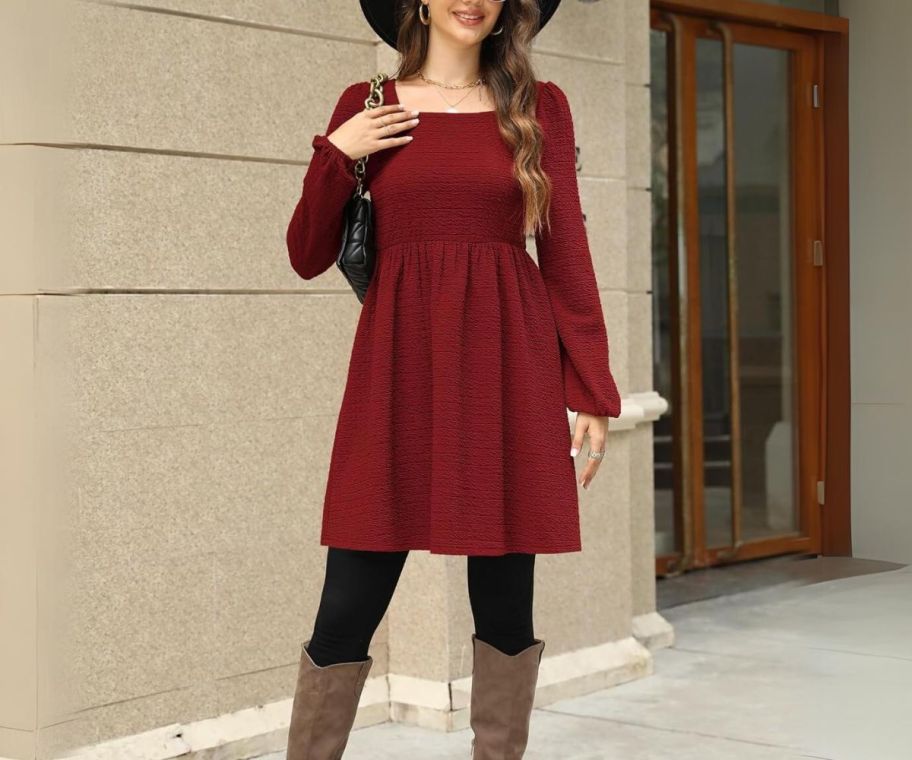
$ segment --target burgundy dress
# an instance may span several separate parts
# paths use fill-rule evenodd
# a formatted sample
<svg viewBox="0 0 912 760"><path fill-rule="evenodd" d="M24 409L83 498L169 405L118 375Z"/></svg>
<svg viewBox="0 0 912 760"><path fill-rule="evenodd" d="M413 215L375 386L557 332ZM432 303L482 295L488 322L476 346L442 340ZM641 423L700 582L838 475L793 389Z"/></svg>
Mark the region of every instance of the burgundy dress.
<svg viewBox="0 0 912 760"><path fill-rule="evenodd" d="M621 402L609 365L608 341L578 194L573 122L566 95L554 82L538 82L537 117L544 131L542 166L552 180L551 231L536 237L537 262L527 253L522 226L522 192L512 173L513 161L493 111L470 113L421 112L410 143L370 154L365 178L373 203L377 264L358 319L331 455L322 518L321 545L372 550L424 549L437 554L499 555L509 552L552 553L581 550L578 494L567 409L617 418ZM365 106L370 82L351 84L341 95L324 135L313 136L313 153L286 236L291 266L304 280L314 278L334 266L342 235L343 209L356 186L352 160L325 137ZM385 105L399 102L392 79L383 84Z"/></svg>

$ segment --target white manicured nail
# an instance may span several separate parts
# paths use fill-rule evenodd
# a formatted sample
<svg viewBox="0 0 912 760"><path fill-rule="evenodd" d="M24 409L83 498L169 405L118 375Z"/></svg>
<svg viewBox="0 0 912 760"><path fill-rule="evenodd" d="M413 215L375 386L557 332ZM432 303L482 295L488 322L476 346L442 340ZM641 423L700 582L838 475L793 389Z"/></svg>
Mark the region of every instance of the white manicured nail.
<svg viewBox="0 0 912 760"><path fill-rule="evenodd" d="M575 447L572 447L570 453L571 457L575 457L578 453L579 449Z"/></svg>

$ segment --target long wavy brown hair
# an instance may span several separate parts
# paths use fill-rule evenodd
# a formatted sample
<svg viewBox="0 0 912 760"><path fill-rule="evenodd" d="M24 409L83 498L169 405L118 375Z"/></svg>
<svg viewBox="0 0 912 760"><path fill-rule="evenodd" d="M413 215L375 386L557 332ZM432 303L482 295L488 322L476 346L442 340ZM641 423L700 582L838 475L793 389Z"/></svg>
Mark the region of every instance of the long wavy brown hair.
<svg viewBox="0 0 912 760"><path fill-rule="evenodd" d="M534 234L550 224L548 213L551 195L551 181L541 167L542 129L534 114L537 97L536 80L530 60L531 41L539 29L540 11L538 0L512 0L504 6L497 23L503 25L503 32L497 35L489 35L483 40L480 58L480 72L492 94L501 135L514 155L514 174L522 190L524 201L524 231L526 235ZM400 0L398 8L399 20L397 46L400 58L396 79L403 79L417 73L424 64L428 46L428 28L419 19L420 0Z"/></svg>

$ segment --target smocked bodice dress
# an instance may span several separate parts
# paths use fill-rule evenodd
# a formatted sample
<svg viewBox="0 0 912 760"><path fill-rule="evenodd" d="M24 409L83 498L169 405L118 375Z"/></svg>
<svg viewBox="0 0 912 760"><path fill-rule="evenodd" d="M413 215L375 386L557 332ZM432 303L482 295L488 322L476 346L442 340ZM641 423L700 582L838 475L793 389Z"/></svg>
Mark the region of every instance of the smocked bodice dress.
<svg viewBox="0 0 912 760"><path fill-rule="evenodd" d="M552 180L551 229L535 237L538 263L527 253L522 228L522 192L512 173L513 156L500 134L496 113L421 112L410 143L375 152L367 160L366 181L373 203L377 264L358 319L330 460L323 510L321 545L373 550L423 549L442 554L556 553L581 550L577 488L567 409L618 417L621 401L609 367L608 340L579 201L573 126L568 101L556 83L538 82L537 116L544 132L542 166ZM351 84L341 95L324 134L315 136L301 195L286 231L291 267L309 281L333 266L341 243L344 206L356 188L354 161L325 137L365 106L370 82ZM384 104L399 102L392 79L383 84Z"/></svg>

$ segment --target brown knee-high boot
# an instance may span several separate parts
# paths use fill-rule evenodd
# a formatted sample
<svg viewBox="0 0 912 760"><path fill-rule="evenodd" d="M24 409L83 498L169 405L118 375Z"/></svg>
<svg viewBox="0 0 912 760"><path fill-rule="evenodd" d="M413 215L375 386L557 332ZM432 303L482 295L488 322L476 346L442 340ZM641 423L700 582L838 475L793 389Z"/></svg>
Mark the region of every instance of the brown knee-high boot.
<svg viewBox="0 0 912 760"><path fill-rule="evenodd" d="M539 668L545 642L540 639L515 655L508 655L472 634L474 660L470 700L470 724L474 734L470 758L474 760L521 760L526 748Z"/></svg>
<svg viewBox="0 0 912 760"><path fill-rule="evenodd" d="M336 663L321 667L315 664L306 651L309 639L303 643L288 735L287 760L338 760L342 757L354 722L361 693L373 662L372 656L360 661Z"/></svg>

